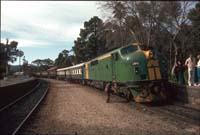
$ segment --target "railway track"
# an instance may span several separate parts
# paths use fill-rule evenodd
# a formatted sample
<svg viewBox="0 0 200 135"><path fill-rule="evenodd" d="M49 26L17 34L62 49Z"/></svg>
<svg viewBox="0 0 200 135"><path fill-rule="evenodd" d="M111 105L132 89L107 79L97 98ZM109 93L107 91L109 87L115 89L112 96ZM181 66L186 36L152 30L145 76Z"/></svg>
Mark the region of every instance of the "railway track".
<svg viewBox="0 0 200 135"><path fill-rule="evenodd" d="M0 108L0 112L1 112L5 110L16 103L23 99L25 97L32 93L33 91L39 87L41 82L37 82L39 83L31 90L20 97L14 100L10 103Z"/></svg>
<svg viewBox="0 0 200 135"><path fill-rule="evenodd" d="M37 107L44 98L48 91L49 87L49 82L42 80L40 80L40 83L34 88L29 92L23 96L14 101L8 105L2 108L1 107L0 116L0 134L5 135L15 135L17 134L19 130Z"/></svg>

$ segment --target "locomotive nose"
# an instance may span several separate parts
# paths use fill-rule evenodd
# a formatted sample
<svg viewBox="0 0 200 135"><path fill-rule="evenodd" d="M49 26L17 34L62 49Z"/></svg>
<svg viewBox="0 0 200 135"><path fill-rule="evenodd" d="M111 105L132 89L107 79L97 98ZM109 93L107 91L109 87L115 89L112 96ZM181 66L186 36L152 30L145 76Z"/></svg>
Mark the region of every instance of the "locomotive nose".
<svg viewBox="0 0 200 135"><path fill-rule="evenodd" d="M158 80L162 79L160 69L159 63L158 59L156 55L152 50L147 50L149 51L143 51L146 58L147 62L146 66L148 71L149 80Z"/></svg>

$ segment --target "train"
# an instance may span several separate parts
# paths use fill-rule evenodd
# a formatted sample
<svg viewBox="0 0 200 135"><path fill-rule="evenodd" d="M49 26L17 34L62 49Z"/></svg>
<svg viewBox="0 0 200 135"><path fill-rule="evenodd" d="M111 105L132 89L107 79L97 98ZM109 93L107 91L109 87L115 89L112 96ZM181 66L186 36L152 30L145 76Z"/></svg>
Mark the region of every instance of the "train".
<svg viewBox="0 0 200 135"><path fill-rule="evenodd" d="M95 58L89 61L85 62L79 64L64 68L59 68L54 71L45 71L34 73L38 77L45 77L67 80L71 82L77 82L86 85L93 86L97 88L104 89L107 83L112 83L113 94L125 96L128 101L133 100L136 102L143 103L156 102L166 100L168 97L168 90L167 86L168 82L168 73L167 69L168 65L168 61L164 55L154 49L142 49L140 44L136 43L133 43L116 49Z"/></svg>

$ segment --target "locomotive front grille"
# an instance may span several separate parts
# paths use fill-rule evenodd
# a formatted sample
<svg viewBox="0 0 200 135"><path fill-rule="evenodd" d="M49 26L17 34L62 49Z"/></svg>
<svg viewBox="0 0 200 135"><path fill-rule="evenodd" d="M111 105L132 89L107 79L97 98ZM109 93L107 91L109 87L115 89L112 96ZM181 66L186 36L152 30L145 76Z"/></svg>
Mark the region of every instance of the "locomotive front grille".
<svg viewBox="0 0 200 135"><path fill-rule="evenodd" d="M157 59L148 59L147 68L148 68L149 78L151 80L157 80L161 79L161 75L159 66L158 61Z"/></svg>
<svg viewBox="0 0 200 135"><path fill-rule="evenodd" d="M160 70L159 63L157 57L157 55L153 52L150 50L146 51L143 51L144 54L147 60L147 68L149 79L150 80L158 80L162 79Z"/></svg>

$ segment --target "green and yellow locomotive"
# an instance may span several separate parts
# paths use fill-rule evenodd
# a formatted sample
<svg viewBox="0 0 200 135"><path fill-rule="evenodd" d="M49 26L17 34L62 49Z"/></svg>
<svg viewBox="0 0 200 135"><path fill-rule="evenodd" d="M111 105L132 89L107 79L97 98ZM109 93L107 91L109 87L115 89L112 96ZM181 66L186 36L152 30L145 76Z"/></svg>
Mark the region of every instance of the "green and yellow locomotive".
<svg viewBox="0 0 200 135"><path fill-rule="evenodd" d="M167 75L167 60L159 53L155 51L151 50L145 50L147 51L142 50L138 44L132 44L112 51L97 58L85 63L83 70L83 80L92 85L99 86L99 85L104 87L107 82L112 81L113 87L114 92L118 94L122 94L126 96L129 101L132 97L136 102L154 102L154 101L166 99L166 89L165 85L168 80Z"/></svg>

